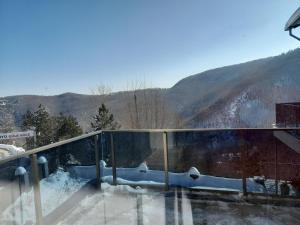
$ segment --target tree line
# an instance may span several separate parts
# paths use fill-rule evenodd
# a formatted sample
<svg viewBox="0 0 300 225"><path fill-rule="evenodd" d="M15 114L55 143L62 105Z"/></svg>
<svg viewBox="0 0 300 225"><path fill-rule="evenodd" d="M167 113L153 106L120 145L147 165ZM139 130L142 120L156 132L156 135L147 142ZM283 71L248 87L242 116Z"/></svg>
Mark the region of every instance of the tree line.
<svg viewBox="0 0 300 225"><path fill-rule="evenodd" d="M27 129L35 130L36 134L36 141L32 140L27 140L26 145L27 149L38 147L56 142L78 136L82 134L83 130L80 126L77 120L74 116L70 115L65 115L61 113L57 116L51 116L44 106L40 104L37 110L33 112L29 110L23 115L22 130L29 130ZM98 114L93 117L93 121L91 122L91 126L94 131L105 129L117 129L121 126L115 121L114 117L107 108L105 104L101 104L98 110Z"/></svg>
<svg viewBox="0 0 300 225"><path fill-rule="evenodd" d="M92 94L102 96L101 104L98 108L97 113L91 118L90 125L92 131L105 130L103 129L111 130L120 129L121 127L131 129L145 129L170 128L181 128L183 123L182 120L178 114L171 111L168 106L165 97L165 90L150 88L143 82L137 82L132 84L124 94L125 98L126 112L123 112L125 120L123 121L122 125L116 121L114 116L107 107L106 104L112 92L112 88L101 84L97 89L92 90ZM61 113L57 116L51 116L43 105L39 105L37 110L33 112L27 111L23 118L23 122L22 126L23 130L31 129L35 129L37 135L35 148L41 146L77 136L82 134L83 130L74 116L69 115L65 115ZM33 148L33 141L27 145Z"/></svg>

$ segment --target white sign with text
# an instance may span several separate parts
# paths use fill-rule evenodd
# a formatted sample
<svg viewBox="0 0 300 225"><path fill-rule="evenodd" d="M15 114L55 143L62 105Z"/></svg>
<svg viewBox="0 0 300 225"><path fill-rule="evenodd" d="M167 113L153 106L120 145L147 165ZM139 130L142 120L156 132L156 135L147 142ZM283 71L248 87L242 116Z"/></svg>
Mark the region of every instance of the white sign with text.
<svg viewBox="0 0 300 225"><path fill-rule="evenodd" d="M33 131L23 131L25 132L20 132L4 133L0 133L0 140L6 140L15 139L24 138L33 137L35 136L35 132Z"/></svg>

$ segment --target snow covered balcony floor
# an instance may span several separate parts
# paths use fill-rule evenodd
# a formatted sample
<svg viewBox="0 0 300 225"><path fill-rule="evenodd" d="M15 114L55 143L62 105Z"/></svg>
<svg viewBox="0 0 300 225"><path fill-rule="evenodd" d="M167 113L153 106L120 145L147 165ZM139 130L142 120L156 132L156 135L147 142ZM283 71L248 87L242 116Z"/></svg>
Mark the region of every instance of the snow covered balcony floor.
<svg viewBox="0 0 300 225"><path fill-rule="evenodd" d="M242 224L253 225L292 225L300 223L300 215L298 207L277 206L266 204L255 204L242 200L238 201L207 199L207 195L211 195L211 193L201 193L201 195L193 194L191 196L189 191L178 189L166 192L160 192L148 190L134 189L128 186L115 186L105 185L103 192L98 192L84 199L73 208L58 224L62 225L75 224L103 224L116 225L120 224L147 225L157 224L158 225L193 225L197 224L218 225L238 225Z"/></svg>
<svg viewBox="0 0 300 225"><path fill-rule="evenodd" d="M213 224L300 224L300 134L298 127L288 129L278 129L164 130L100 131L35 149L4 159L0 161L0 224L136 224L140 225L149 224Z"/></svg>
<svg viewBox="0 0 300 225"><path fill-rule="evenodd" d="M210 224L247 224L251 225L262 224L300 224L300 218L299 207L295 207L300 201L293 205L287 205L281 200L277 204L271 203L271 199L264 198L260 200L260 205L253 199L247 199L242 196L235 193L229 193L217 191L195 191L187 189L177 188L171 188L168 192L158 188L148 188L134 187L126 185L120 185L114 186L106 183L102 183L101 190L95 188L93 183L88 184L85 180L75 180L64 172L60 171L56 174L54 174L46 180L41 180L42 199L43 213L44 217L43 224L58 224L62 225L75 224L79 225L92 224L135 224L139 225L144 224ZM1 224L34 224L35 218L33 194L31 190L16 200L13 206L11 206L2 213ZM21 201L23 201L24 207L21 213Z"/></svg>

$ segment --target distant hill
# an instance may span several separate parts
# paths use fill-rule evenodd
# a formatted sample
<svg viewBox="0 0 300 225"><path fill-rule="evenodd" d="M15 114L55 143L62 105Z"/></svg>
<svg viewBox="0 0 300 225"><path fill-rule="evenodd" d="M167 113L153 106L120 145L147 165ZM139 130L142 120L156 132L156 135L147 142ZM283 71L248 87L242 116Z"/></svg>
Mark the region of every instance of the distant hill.
<svg viewBox="0 0 300 225"><path fill-rule="evenodd" d="M165 97L166 101L166 107L179 114L183 121L183 126L188 128L205 127L270 127L275 120L275 103L281 102L300 101L300 48L285 54L235 65L214 69L188 77L180 81L170 89L148 89L150 91L159 93ZM91 95L85 95L70 93L54 96L38 96L30 95L6 97L13 110L10 110L16 124L20 123L21 117L27 110L35 110L39 104L44 104L51 114L55 115L61 112L72 115L78 118L81 126L86 130L88 130L91 118L96 112L98 106L104 101L115 115L117 119L125 128L129 127L128 122L128 109L126 103L128 99L126 92L119 92L107 96ZM169 121L169 129L176 123Z"/></svg>
<svg viewBox="0 0 300 225"><path fill-rule="evenodd" d="M300 101L300 48L288 53L277 56L211 70L188 77L180 81L168 91L167 97L172 104L175 110L180 112L185 120L185 126L190 127L270 127L275 120L275 103L281 102Z"/></svg>
<svg viewBox="0 0 300 225"><path fill-rule="evenodd" d="M9 111L14 115L16 125L19 126L21 125L22 117L26 112L28 110L33 111L37 110L38 105L41 104L45 106L48 112L52 115L57 115L60 113L67 115L73 115L78 119L79 123L84 130L88 131L90 127L90 122L92 121L92 117L96 114L99 106L104 102L112 112L117 120L122 124L123 128L129 127L128 119L129 115L127 114L128 108L127 104L132 93L128 92L119 92L106 95L86 95L71 93L65 93L60 95L50 96L26 95L4 97L8 102L7 106L13 109ZM166 89L150 89L144 91L153 91L160 94L165 96ZM140 95L138 90L136 95ZM0 112L1 114L1 107ZM1 122L0 125L1 128Z"/></svg>

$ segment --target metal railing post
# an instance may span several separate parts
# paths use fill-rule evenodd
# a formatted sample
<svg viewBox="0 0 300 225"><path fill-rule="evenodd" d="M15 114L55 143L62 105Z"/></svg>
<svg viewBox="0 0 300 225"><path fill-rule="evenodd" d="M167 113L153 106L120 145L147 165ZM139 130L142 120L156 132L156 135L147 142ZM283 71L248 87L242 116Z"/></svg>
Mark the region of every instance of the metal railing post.
<svg viewBox="0 0 300 225"><path fill-rule="evenodd" d="M278 195L278 156L277 145L277 141L274 136L275 146L275 194Z"/></svg>
<svg viewBox="0 0 300 225"><path fill-rule="evenodd" d="M115 153L114 144L113 137L113 133L110 133L111 150L111 154L112 166L113 184L113 185L117 185L116 172L116 162Z"/></svg>
<svg viewBox="0 0 300 225"><path fill-rule="evenodd" d="M142 193L137 193L137 225L143 225L143 206Z"/></svg>
<svg viewBox="0 0 300 225"><path fill-rule="evenodd" d="M39 178L38 165L37 160L37 156L36 154L32 154L31 157L31 162L33 177L33 181L34 187L33 185L34 195L35 210L36 218L36 224L41 225L43 225L43 223L42 207L40 190Z"/></svg>
<svg viewBox="0 0 300 225"><path fill-rule="evenodd" d="M247 196L247 185L246 170L247 170L246 166L247 160L246 161L247 148L247 144L245 140L244 139L244 132L242 131L238 132L240 133L239 138L240 136L241 151L242 169L242 185L243 195L246 196Z"/></svg>
<svg viewBox="0 0 300 225"><path fill-rule="evenodd" d="M169 189L169 176L168 172L169 168L168 151L168 139L167 132L163 132L163 144L164 160L164 164L165 180L165 190L168 191Z"/></svg>
<svg viewBox="0 0 300 225"><path fill-rule="evenodd" d="M182 225L184 224L183 219L183 207L182 209L183 194L182 187L176 187L175 191L176 191L177 207L177 214L178 220L177 218L178 224L178 225Z"/></svg>
<svg viewBox="0 0 300 225"><path fill-rule="evenodd" d="M101 189L101 185L100 168L100 164L99 160L100 160L99 154L98 143L98 135L95 135L94 138L94 143L95 153L96 169L96 187L100 189Z"/></svg>

